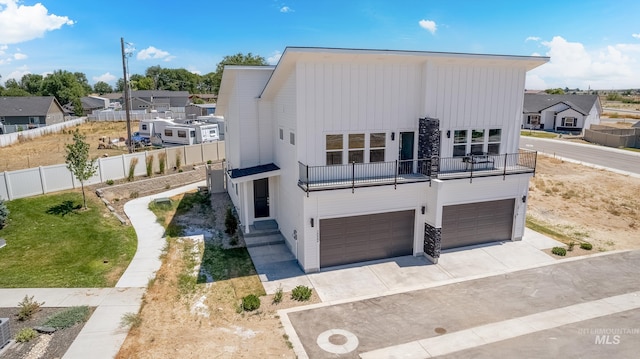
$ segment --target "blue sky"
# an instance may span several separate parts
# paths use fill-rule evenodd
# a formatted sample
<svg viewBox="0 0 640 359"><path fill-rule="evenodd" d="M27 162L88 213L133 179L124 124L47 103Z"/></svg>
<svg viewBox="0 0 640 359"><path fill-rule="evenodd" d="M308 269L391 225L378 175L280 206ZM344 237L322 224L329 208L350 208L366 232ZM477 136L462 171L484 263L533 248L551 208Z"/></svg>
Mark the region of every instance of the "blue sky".
<svg viewBox="0 0 640 359"><path fill-rule="evenodd" d="M405 0L388 1L380 0L292 0L160 1L138 0L120 1L0 0L0 84L10 78L20 79L25 73L46 74L59 69L85 73L91 84L101 80L113 84L122 76L120 37L132 45L133 52L129 60L129 74L143 74L148 67L158 65L167 68L183 68L201 74L212 72L222 57L240 52L261 55L274 65L286 46L335 47L550 56L551 62L530 72L527 77L527 89L565 87L587 89L640 88L640 0L571 0L539 1Z"/></svg>

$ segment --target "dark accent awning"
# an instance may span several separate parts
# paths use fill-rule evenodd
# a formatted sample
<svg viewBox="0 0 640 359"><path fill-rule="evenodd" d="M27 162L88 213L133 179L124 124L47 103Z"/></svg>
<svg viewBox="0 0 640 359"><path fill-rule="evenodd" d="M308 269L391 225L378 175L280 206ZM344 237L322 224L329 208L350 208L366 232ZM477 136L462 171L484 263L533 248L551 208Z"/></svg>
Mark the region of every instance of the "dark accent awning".
<svg viewBox="0 0 640 359"><path fill-rule="evenodd" d="M268 172L280 170L280 168L271 162L270 164L261 165L252 167L237 169L233 169L229 171L231 179L254 175Z"/></svg>

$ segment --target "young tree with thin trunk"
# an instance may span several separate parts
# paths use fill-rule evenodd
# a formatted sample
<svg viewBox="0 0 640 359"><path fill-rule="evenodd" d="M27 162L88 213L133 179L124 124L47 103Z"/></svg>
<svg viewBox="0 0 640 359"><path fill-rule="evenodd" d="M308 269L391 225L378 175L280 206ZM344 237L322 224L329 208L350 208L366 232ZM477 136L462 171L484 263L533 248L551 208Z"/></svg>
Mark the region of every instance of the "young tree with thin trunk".
<svg viewBox="0 0 640 359"><path fill-rule="evenodd" d="M83 199L83 205L84 209L87 209L85 192L84 189L84 182L92 177L97 172L96 159L89 159L89 151L90 147L88 143L85 142L86 137L77 130L73 134L73 142L66 145L66 163L68 168L81 184Z"/></svg>

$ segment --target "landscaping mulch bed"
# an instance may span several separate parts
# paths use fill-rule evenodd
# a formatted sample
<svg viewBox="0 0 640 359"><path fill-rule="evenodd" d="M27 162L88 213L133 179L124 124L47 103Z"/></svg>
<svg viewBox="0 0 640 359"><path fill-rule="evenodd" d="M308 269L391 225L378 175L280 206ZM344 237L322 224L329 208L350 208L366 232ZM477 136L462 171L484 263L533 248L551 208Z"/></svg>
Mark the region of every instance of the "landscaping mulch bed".
<svg viewBox="0 0 640 359"><path fill-rule="evenodd" d="M34 339L25 343L21 343L13 342L3 349L0 358L5 359L28 359L45 358L49 359L62 358L63 356L84 326L85 321L68 328L58 330L52 334L40 334ZM25 321L19 321L17 317L19 308L0 308L0 318L10 318L10 325L11 337L15 339L15 336L22 328L40 326L47 318L67 308L44 307L33 315L32 319ZM95 308L90 308L92 314ZM49 341L47 345L44 345L46 341Z"/></svg>

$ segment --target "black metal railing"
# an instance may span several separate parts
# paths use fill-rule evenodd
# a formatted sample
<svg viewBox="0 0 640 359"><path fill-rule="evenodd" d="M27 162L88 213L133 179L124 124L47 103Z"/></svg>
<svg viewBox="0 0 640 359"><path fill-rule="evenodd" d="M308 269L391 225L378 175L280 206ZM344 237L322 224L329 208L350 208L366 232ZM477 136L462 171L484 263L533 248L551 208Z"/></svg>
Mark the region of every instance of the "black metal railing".
<svg viewBox="0 0 640 359"><path fill-rule="evenodd" d="M399 183L420 182L429 180L429 159L423 159L419 160L402 160L386 162L362 163L351 163L342 165L320 166L307 166L299 161L299 186L307 191L350 188L380 185L396 185Z"/></svg>
<svg viewBox="0 0 640 359"><path fill-rule="evenodd" d="M368 163L352 163L341 165L319 166L307 166L299 161L299 178L298 185L307 192L312 191L349 188L353 190L357 187L384 185L395 185L403 183L422 182L432 179L445 180L467 178L471 180L478 177L501 176L523 173L535 173L537 152L521 149L519 153L505 154L486 154L444 158L434 157L430 159L408 160Z"/></svg>

